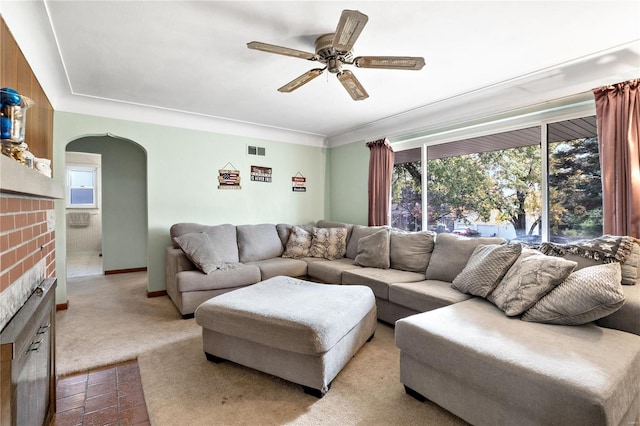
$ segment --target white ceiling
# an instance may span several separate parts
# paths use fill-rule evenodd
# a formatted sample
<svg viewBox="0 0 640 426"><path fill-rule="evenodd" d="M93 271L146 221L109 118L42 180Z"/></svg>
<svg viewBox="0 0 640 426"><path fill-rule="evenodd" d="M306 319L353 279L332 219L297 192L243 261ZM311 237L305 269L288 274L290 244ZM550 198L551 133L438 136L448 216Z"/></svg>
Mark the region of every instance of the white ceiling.
<svg viewBox="0 0 640 426"><path fill-rule="evenodd" d="M305 143L338 143L366 137L388 136L490 115L590 91L597 86L640 77L640 1L498 1L390 1L345 2L327 1L32 1L2 0L0 10L56 110L83 113L265 137L289 134L281 140ZM370 18L354 48L355 55L404 55L425 57L426 65L421 71L380 70L350 68L371 96L363 101L353 101L333 74L326 73L292 93L278 93L277 88L317 65L305 60L247 49L246 43L254 40L313 52L315 37L334 31L342 9L357 9Z"/></svg>

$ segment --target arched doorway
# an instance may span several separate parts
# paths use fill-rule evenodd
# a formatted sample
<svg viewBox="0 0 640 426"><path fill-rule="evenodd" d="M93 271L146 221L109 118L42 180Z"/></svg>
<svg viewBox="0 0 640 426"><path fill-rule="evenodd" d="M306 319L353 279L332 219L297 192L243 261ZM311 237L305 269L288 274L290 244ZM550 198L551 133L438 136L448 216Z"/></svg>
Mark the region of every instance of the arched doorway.
<svg viewBox="0 0 640 426"><path fill-rule="evenodd" d="M147 166L146 151L138 144L128 139L107 134L94 136L83 136L68 143L65 149L66 153L81 153L100 156L100 174L96 182L99 186L96 198L98 208L89 208L85 211L91 215L75 215L74 219L88 219L90 228L92 218L100 230L99 254L101 254L102 268L105 274L146 270L147 262ZM67 216L67 247L69 248L72 235L69 228L70 218Z"/></svg>

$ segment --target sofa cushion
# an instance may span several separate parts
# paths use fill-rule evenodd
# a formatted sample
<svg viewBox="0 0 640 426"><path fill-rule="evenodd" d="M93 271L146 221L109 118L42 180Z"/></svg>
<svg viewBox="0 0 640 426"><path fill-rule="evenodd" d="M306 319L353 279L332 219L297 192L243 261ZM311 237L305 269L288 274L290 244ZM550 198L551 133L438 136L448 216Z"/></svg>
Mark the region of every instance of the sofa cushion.
<svg viewBox="0 0 640 426"><path fill-rule="evenodd" d="M555 324L576 325L584 324L599 319L616 311L623 305L625 297L621 284L621 269L619 263L609 263L581 269L572 273L567 279L542 298L522 315L522 320Z"/></svg>
<svg viewBox="0 0 640 426"><path fill-rule="evenodd" d="M173 238L186 234L194 232L203 232L208 235L216 251L225 263L239 263L239 258L236 234L236 228L234 225L226 224L211 226L192 223L176 223L170 229L170 234L174 248L180 248Z"/></svg>
<svg viewBox="0 0 640 426"><path fill-rule="evenodd" d="M387 300L389 299L389 285L393 283L412 282L424 280L424 274L406 271L402 271L393 269L363 268L347 270L342 273L342 284L366 285L372 289L376 297Z"/></svg>
<svg viewBox="0 0 640 426"><path fill-rule="evenodd" d="M265 280L276 276L283 275L291 277L302 277L307 275L307 264L304 260L279 257L257 261L247 263L247 265L255 265L260 269L261 275L261 280Z"/></svg>
<svg viewBox="0 0 640 426"><path fill-rule="evenodd" d="M428 265L426 271L426 279L438 280L452 282L457 275L464 269L472 253L478 245L497 244L501 244L507 242L503 238L493 237L485 237L473 238L458 236L454 234L441 233L437 235L435 245Z"/></svg>
<svg viewBox="0 0 640 426"><path fill-rule="evenodd" d="M242 287L248 285L255 284L261 280L261 275L260 270L257 266L253 265L236 264L234 269L223 270L219 270L207 275L198 270L188 271L183 271L176 274L176 285L177 291L181 293L186 292L214 290Z"/></svg>
<svg viewBox="0 0 640 426"><path fill-rule="evenodd" d="M389 287L389 301L399 305L413 309L419 312L424 312L464 301L472 297L471 295L463 293L452 288L451 283L442 281L430 280L423 280L423 281L403 283L392 283Z"/></svg>
<svg viewBox="0 0 640 426"><path fill-rule="evenodd" d="M510 243L508 244L502 244L480 245L475 248L466 265L462 271L455 277L452 283L453 288L467 294L483 297L487 297L494 289L519 256L522 250L522 245L518 243Z"/></svg>
<svg viewBox="0 0 640 426"><path fill-rule="evenodd" d="M358 248L358 243L360 238L368 236L382 229L386 229L389 227L381 226L368 226L354 225L352 229L350 237L348 241L346 252L346 257L353 259L357 256Z"/></svg>
<svg viewBox="0 0 640 426"><path fill-rule="evenodd" d="M525 248L519 257L494 290L487 298L509 316L520 315L531 307L541 298L566 279L575 268L575 263L566 259L544 255L536 250Z"/></svg>
<svg viewBox="0 0 640 426"><path fill-rule="evenodd" d="M237 240L240 263L246 263L259 260L268 259L281 256L284 250L274 224L259 224L255 225L239 225L236 227L237 231Z"/></svg>
<svg viewBox="0 0 640 426"><path fill-rule="evenodd" d="M415 272L425 272L430 260L434 247L436 234L430 231L410 232L392 229L390 235L390 268Z"/></svg>
<svg viewBox="0 0 640 426"><path fill-rule="evenodd" d="M400 381L429 399L474 424L535 425L623 425L627 410L638 414L638 399L640 395L640 340L637 336L588 324L580 326L564 326L525 322L509 317L490 303L480 298L473 299L399 320L395 328L395 342L401 350ZM418 360L412 369L404 361Z"/></svg>
<svg viewBox="0 0 640 426"><path fill-rule="evenodd" d="M390 265L389 254L389 231L386 229L382 229L366 237L360 238L358 245L358 253L354 260L354 264L365 267L371 267L375 268L388 269Z"/></svg>
<svg viewBox="0 0 640 426"><path fill-rule="evenodd" d="M621 308L613 313L606 316L596 321L598 325L635 334L640 336L640 282L635 285L631 286L626 285L622 287L625 294L625 302Z"/></svg>
<svg viewBox="0 0 640 426"><path fill-rule="evenodd" d="M218 269L226 269L234 267L222 261L220 256L211 242L207 234L199 232L185 234L174 238L174 240L180 247L195 266L206 274L209 274Z"/></svg>
<svg viewBox="0 0 640 426"><path fill-rule="evenodd" d="M360 269L361 267L354 264L352 259L344 258L331 261L316 258L307 259L307 274L311 277L326 283L342 284L342 273L347 270ZM317 260L319 261L311 261L311 259Z"/></svg>
<svg viewBox="0 0 640 426"><path fill-rule="evenodd" d="M285 250L281 257L290 258L300 258L309 256L309 251L312 241L312 233L307 231L300 227L294 226L290 233L289 238L285 246Z"/></svg>
<svg viewBox="0 0 640 426"><path fill-rule="evenodd" d="M330 260L340 259L344 256L346 249L346 244L347 228L314 228L312 232L312 239L311 246L309 250L309 256L323 258Z"/></svg>
<svg viewBox="0 0 640 426"><path fill-rule="evenodd" d="M551 242L546 242L541 244L540 249L543 253L554 256L561 256L578 262L577 269L604 263L615 262L620 262L622 267L621 272L621 282L625 285L634 285L637 279L640 275L640 245L635 238L628 236L620 236L604 235L601 237L577 241L567 244L559 244Z"/></svg>

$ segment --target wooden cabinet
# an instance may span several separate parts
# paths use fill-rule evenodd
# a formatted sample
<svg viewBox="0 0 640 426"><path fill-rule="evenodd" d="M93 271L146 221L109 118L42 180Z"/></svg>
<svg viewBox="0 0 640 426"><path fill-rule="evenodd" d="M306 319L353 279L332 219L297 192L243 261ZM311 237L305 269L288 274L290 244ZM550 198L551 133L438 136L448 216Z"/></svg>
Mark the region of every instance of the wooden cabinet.
<svg viewBox="0 0 640 426"><path fill-rule="evenodd" d="M0 426L43 425L50 423L55 413L55 294L56 280L52 278L45 280L33 293L0 334Z"/></svg>

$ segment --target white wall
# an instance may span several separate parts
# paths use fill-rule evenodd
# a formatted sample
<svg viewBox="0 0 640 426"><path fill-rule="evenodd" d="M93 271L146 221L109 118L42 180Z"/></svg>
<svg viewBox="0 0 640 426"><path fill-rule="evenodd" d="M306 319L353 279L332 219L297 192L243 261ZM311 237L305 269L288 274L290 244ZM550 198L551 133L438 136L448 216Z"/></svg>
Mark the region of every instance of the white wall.
<svg viewBox="0 0 640 426"><path fill-rule="evenodd" d="M71 141L86 136L111 134L128 139L140 145L147 153L148 241L147 249L149 277L148 291L165 290L164 249L170 244L169 229L172 224L182 222L247 224L256 223L308 223L328 216L325 206L326 150L322 148L170 127L55 111L54 116L54 141L53 178L64 183L65 146ZM66 258L63 254L66 243L65 223L56 223L57 268L58 280L57 303L66 303ZM217 190L218 171L230 162L241 172L242 190ZM264 166L273 168L273 183L250 182L250 165ZM290 179L299 172L307 178L307 192L292 192ZM246 155L247 144L266 148L266 157ZM56 211L60 218L64 216L64 201L56 201Z"/></svg>

